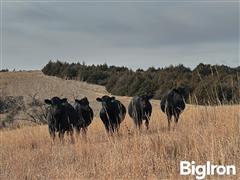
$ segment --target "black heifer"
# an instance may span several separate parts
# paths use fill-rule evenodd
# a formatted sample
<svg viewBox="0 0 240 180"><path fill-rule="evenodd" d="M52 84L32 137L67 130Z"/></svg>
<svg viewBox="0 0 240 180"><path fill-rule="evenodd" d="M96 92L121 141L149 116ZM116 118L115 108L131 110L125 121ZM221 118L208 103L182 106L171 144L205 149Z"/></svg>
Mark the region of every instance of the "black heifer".
<svg viewBox="0 0 240 180"><path fill-rule="evenodd" d="M181 113L185 108L185 97L184 99L185 92L183 88L179 87L180 88L173 89L170 91L162 98L160 103L161 109L164 113L166 113L168 121L168 128L170 131L170 125L172 117L173 115L176 123L178 122L179 117Z"/></svg>
<svg viewBox="0 0 240 180"><path fill-rule="evenodd" d="M74 130L75 128L78 133L79 131L79 129L83 127L84 123L84 121L82 117L78 115L78 113L74 107L69 103L67 102L67 98L63 104L65 106L66 110L69 120L70 123L73 128L74 126Z"/></svg>
<svg viewBox="0 0 240 180"><path fill-rule="evenodd" d="M149 128L149 121L151 116L152 110L152 106L150 102L148 101L154 96L150 95L144 95L140 96L134 96L130 103L128 107L128 111L129 115L133 120L135 125L137 128L141 128L142 122L144 120L145 120L145 124L147 129Z"/></svg>
<svg viewBox="0 0 240 180"><path fill-rule="evenodd" d="M55 139L55 133L58 132L60 140L63 140L64 134L66 132L70 133L72 141L73 141L73 127L75 128L81 126L82 126L83 122L82 119L79 119L77 113L70 103L68 103L66 98L61 99L58 97L54 97L50 100L45 98L45 103L49 105L50 105L47 109L47 118L49 129L50 136L54 139Z"/></svg>
<svg viewBox="0 0 240 180"><path fill-rule="evenodd" d="M93 114L94 116L92 108L89 106L89 102L87 98L88 97L83 97L85 98L79 99L81 100L75 99L74 108L76 111L78 115L78 118L83 120L83 124L80 126L78 126L78 131L79 133L82 128L85 134L87 130L87 128L91 123L93 119Z"/></svg>
<svg viewBox="0 0 240 180"><path fill-rule="evenodd" d="M100 117L108 133L113 133L114 131L118 131L120 124L124 119L126 114L126 109L124 105L119 101L114 98L116 97L104 96L102 98L98 98L96 99L97 101L102 103L102 107L100 111Z"/></svg>
<svg viewBox="0 0 240 180"><path fill-rule="evenodd" d="M47 118L50 136L54 139L53 140L55 139L55 133L58 132L60 140L63 140L64 134L67 130L68 133L69 131L72 136L73 132L73 129L71 124L69 120L69 118L65 104L67 100L68 99L61 99L58 97L53 97L51 100L47 99L45 99L45 103L51 106L47 109Z"/></svg>

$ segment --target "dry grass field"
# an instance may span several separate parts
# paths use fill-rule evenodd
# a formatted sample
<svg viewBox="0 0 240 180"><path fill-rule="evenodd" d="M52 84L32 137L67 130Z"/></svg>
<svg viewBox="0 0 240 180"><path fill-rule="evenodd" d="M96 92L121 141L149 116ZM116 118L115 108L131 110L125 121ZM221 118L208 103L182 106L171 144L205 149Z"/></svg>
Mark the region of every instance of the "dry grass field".
<svg viewBox="0 0 240 180"><path fill-rule="evenodd" d="M75 138L76 142L72 144L69 137L65 136L65 144L58 142L53 143L50 138L48 133L48 129L46 125L38 126L26 126L16 129L5 129L0 131L1 135L1 143L0 152L1 156L0 167L0 179L168 179L172 180L185 179L194 179L194 176L179 176L179 164L181 160L196 161L196 164L205 164L207 160L215 164L234 164L237 169L237 175L225 177L219 176L208 176L207 179L240 179L240 118L239 105L227 106L219 106L209 107L188 105L181 117L179 123L174 130L167 131L167 121L165 115L160 111L158 101L152 101L153 105L153 113L150 123L150 128L148 131L144 128L140 131L134 130L132 120L127 116L121 126L119 134L111 136L107 136L101 121L97 115L90 126L86 138L81 136ZM95 112L100 108L94 101L94 97L107 93L103 87L90 85L81 82L67 81L52 77L47 77L38 72L22 72L14 76L10 73L7 75L0 74L0 88L5 95L26 95L35 91L39 93L40 99L54 95L63 95L73 99L72 95L77 96L87 95L90 99L91 105L95 107ZM130 99L127 97L117 97L126 104Z"/></svg>

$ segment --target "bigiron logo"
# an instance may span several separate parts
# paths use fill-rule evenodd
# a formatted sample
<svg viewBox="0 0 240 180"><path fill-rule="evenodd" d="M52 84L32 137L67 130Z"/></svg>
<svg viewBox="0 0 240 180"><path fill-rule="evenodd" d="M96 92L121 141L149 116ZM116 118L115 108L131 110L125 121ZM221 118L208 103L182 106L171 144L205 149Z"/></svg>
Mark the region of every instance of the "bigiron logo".
<svg viewBox="0 0 240 180"><path fill-rule="evenodd" d="M188 161L180 161L180 175L191 175L195 176L197 180L199 180L204 179L207 175L211 176L216 175L236 175L236 167L233 165L214 165L209 162L211 161L207 161L206 164L202 165L197 165L196 166L195 161L190 162Z"/></svg>

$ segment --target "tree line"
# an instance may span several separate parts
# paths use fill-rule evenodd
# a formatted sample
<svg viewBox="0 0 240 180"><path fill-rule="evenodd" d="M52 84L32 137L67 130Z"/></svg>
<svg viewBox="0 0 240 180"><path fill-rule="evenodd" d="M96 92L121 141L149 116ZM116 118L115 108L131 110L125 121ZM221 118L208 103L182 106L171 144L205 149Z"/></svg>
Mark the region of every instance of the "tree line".
<svg viewBox="0 0 240 180"><path fill-rule="evenodd" d="M233 68L223 65L210 65L201 63L192 70L189 68L181 64L176 66L170 65L172 66L161 68L150 67L146 70L138 69L135 71L126 67L108 66L107 64L95 65L87 65L84 63L70 63L58 61L55 62L49 61L42 70L43 73L50 76L55 76L66 79L72 79L105 86L107 91L115 95L126 96L130 96L146 94L153 94L155 99L160 99L170 89L181 86L186 89L186 98L189 103L207 105L240 103L240 81L239 76L240 70L240 66Z"/></svg>

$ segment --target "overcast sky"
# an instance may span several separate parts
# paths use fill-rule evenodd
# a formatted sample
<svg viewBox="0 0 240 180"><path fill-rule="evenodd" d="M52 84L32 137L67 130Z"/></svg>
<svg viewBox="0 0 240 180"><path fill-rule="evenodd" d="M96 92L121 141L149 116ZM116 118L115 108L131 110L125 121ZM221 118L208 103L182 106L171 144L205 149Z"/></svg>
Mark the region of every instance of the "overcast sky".
<svg viewBox="0 0 240 180"><path fill-rule="evenodd" d="M136 2L130 1L126 2L108 2L104 1L98 2L41 2L12 2L9 0L2 3L2 11L3 39L1 39L3 44L2 54L3 60L3 68L28 70L33 69L40 69L50 60L58 60L71 62L84 61L88 64L99 64L106 63L110 65L121 65L130 67L134 69L139 68L146 68L151 66L162 67L179 64L183 64L192 68L201 62L213 64L223 64L234 67L239 66L239 1L224 1L200 2L196 0L181 2L176 1L165 2L167 1L158 2L154 1L148 2Z"/></svg>

